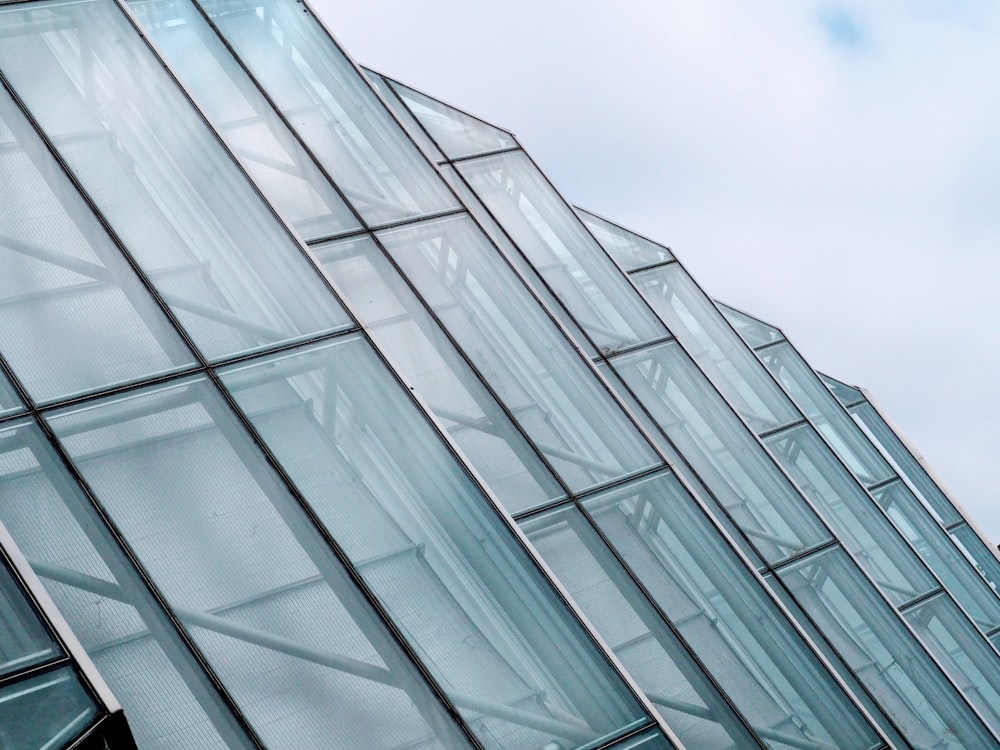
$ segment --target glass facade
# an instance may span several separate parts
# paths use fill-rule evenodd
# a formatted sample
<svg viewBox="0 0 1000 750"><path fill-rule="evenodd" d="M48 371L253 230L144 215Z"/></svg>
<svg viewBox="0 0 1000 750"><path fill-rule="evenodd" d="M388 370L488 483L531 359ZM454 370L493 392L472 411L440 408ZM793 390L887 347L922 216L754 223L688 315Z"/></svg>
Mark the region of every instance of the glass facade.
<svg viewBox="0 0 1000 750"><path fill-rule="evenodd" d="M562 750L984 748L1000 744L1000 562L863 391L816 374L776 327L710 300L668 248L566 202L509 132L352 62L308 6L297 0L24 0L0 4L0 747L215 748Z"/></svg>

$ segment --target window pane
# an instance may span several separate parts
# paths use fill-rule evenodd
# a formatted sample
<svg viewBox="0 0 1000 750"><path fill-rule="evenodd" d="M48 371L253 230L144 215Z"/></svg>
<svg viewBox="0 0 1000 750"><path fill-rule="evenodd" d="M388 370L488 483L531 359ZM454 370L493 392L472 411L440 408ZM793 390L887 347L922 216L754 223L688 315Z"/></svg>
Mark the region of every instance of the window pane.
<svg viewBox="0 0 1000 750"><path fill-rule="evenodd" d="M486 388L437 323L372 240L365 238L335 242L313 248L316 254L374 340L391 360L394 367L437 416L510 513L515 513L563 496L565 492L494 397Z"/></svg>
<svg viewBox="0 0 1000 750"><path fill-rule="evenodd" d="M411 112L427 130L448 157L452 159L509 148L517 145L512 135L463 112L392 80L390 84Z"/></svg>
<svg viewBox="0 0 1000 750"><path fill-rule="evenodd" d="M494 248L468 218L449 218L383 231L378 235L389 254L478 368L507 407L567 484L577 491L659 463L657 457L613 400L588 365L559 333L531 295L511 274Z"/></svg>
<svg viewBox="0 0 1000 750"><path fill-rule="evenodd" d="M0 49L0 63L5 74L109 222L204 353L214 359L350 325L347 317L291 238L139 36L112 0L88 0L3 6L0 17L8 32Z"/></svg>
<svg viewBox="0 0 1000 750"><path fill-rule="evenodd" d="M810 740L843 748L867 748L877 742L873 731L777 607L671 474L662 474L589 498L583 506L612 545L759 734L763 730L782 732L795 738L794 747Z"/></svg>
<svg viewBox="0 0 1000 750"><path fill-rule="evenodd" d="M960 549L975 566L978 571L986 580L995 591L1000 590L1000 563L993 549L987 546L976 532L968 524L963 524L951 530L950 534Z"/></svg>
<svg viewBox="0 0 1000 750"><path fill-rule="evenodd" d="M590 232L610 256L626 271L671 260L673 256L669 249L631 232L576 206L575 211Z"/></svg>
<svg viewBox="0 0 1000 750"><path fill-rule="evenodd" d="M900 439L872 405L867 403L853 407L850 411L854 418L866 431L878 448L893 461L902 476L906 478L917 491L924 504L938 519L944 525L949 526L964 519L951 502L944 494L918 460Z"/></svg>
<svg viewBox="0 0 1000 750"><path fill-rule="evenodd" d="M392 88L387 78L371 70L362 68L364 75L372 85L382 96L392 111L408 130L416 143L423 148L434 162L438 163L446 161L446 157L434 143L410 111L402 102Z"/></svg>
<svg viewBox="0 0 1000 750"><path fill-rule="evenodd" d="M92 700L70 668L64 668L0 688L0 747L16 749L39 748L56 750L67 746L96 718L97 712Z"/></svg>
<svg viewBox="0 0 1000 750"><path fill-rule="evenodd" d="M997 663L1000 658L947 595L942 593L907 610L905 616L922 641L937 658L994 731L1000 731L1000 670Z"/></svg>
<svg viewBox="0 0 1000 750"><path fill-rule="evenodd" d="M432 167L389 114L360 73L339 50L309 10L292 0L204 0L200 1L225 38L298 133L370 226L456 207L456 202Z"/></svg>
<svg viewBox="0 0 1000 750"><path fill-rule="evenodd" d="M265 745L274 748L405 748L434 734L431 747L464 746L438 702L292 496L275 475L238 421L205 379L189 379L58 413L50 419L53 429L145 569Z"/></svg>
<svg viewBox="0 0 1000 750"><path fill-rule="evenodd" d="M801 418L757 358L724 319L719 311L679 264L675 263L631 276L643 295L687 349L702 370L757 433L790 423Z"/></svg>
<svg viewBox="0 0 1000 750"><path fill-rule="evenodd" d="M164 58L262 191L283 217L306 239L320 238L359 227L359 223L325 177L190 0L165 1L130 0L129 4Z"/></svg>
<svg viewBox="0 0 1000 750"><path fill-rule="evenodd" d="M666 329L639 297L624 276L524 153L520 151L459 163L456 167L537 270L567 306L604 353L612 353L626 347L667 335Z"/></svg>
<svg viewBox="0 0 1000 750"><path fill-rule="evenodd" d="M892 469L849 416L800 355L787 341L758 353L761 359L841 458L864 485L868 486L894 476Z"/></svg>
<svg viewBox="0 0 1000 750"><path fill-rule="evenodd" d="M775 456L806 496L810 498L846 548L852 553L875 582L894 603L903 604L937 586L926 567L879 510L856 480L826 447L810 425L801 425L765 439Z"/></svg>
<svg viewBox="0 0 1000 750"><path fill-rule="evenodd" d="M535 748L553 742L569 749L612 735L642 719L642 712L548 586L485 497L468 478L423 417L360 339L348 339L225 371L223 380L319 517L483 743L490 748Z"/></svg>
<svg viewBox="0 0 1000 750"><path fill-rule="evenodd" d="M929 566L937 575L950 593L963 607L984 632L989 632L1000 626L1000 601L995 592L976 572L947 534L926 512L914 495L899 479L872 491L874 497Z"/></svg>
<svg viewBox="0 0 1000 750"><path fill-rule="evenodd" d="M5 415L18 412L24 410L24 406L12 385L2 371L0 371L0 415Z"/></svg>
<svg viewBox="0 0 1000 750"><path fill-rule="evenodd" d="M466 182L457 172L452 164L442 168L442 172L448 182L467 205L471 214L483 229L485 233L523 277L536 296L546 305L567 331L575 343L592 359L596 359L599 355L591 337L586 334L577 322L564 302L542 279L538 271L511 241L505 231L495 220Z"/></svg>
<svg viewBox="0 0 1000 750"><path fill-rule="evenodd" d="M716 301L715 304L725 318L747 343L750 347L755 348L782 340L784 336L781 331L745 313L720 302Z"/></svg>
<svg viewBox="0 0 1000 750"><path fill-rule="evenodd" d="M662 716L686 746L703 750L720 750L737 747L753 748L758 746L722 695L694 659L684 643L653 607L576 507L567 507L521 522L522 527L554 573Z"/></svg>
<svg viewBox="0 0 1000 750"><path fill-rule="evenodd" d="M122 705L139 746L156 750L208 750L250 747L189 651L184 647L88 501L33 423L19 422L0 433L0 517L75 634Z"/></svg>
<svg viewBox="0 0 1000 750"><path fill-rule="evenodd" d="M5 91L0 89L0 328L0 350L36 402L75 395L194 364L193 357L90 210Z"/></svg>
<svg viewBox="0 0 1000 750"><path fill-rule="evenodd" d="M798 553L829 538L829 534L773 460L675 341L616 358L612 362L612 366L651 413L702 480L706 482L724 512L731 516L765 558L772 563Z"/></svg>
<svg viewBox="0 0 1000 750"><path fill-rule="evenodd" d="M866 400L865 396L861 390L825 375L820 374L820 377L823 382L845 408Z"/></svg>
<svg viewBox="0 0 1000 750"><path fill-rule="evenodd" d="M31 667L59 656L59 647L28 599L20 584L0 556L0 677Z"/></svg>
<svg viewBox="0 0 1000 750"><path fill-rule="evenodd" d="M941 672L921 649L886 602L864 582L843 550L835 548L814 555L779 571L779 577L866 686L895 721L911 744L918 747L965 748L971 750L994 745L995 741Z"/></svg>

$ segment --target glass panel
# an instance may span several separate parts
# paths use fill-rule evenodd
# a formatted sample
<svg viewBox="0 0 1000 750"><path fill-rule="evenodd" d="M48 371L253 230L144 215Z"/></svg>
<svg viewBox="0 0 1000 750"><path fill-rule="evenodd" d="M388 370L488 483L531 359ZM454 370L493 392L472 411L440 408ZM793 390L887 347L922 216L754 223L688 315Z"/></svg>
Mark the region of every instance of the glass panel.
<svg viewBox="0 0 1000 750"><path fill-rule="evenodd" d="M158 51L193 97L263 193L285 219L307 240L323 237L360 227L359 223L331 185L190 0L129 0L130 5L146 31L157 45Z"/></svg>
<svg viewBox="0 0 1000 750"><path fill-rule="evenodd" d="M0 688L0 747L16 750L35 748L54 750L69 746L98 714L94 703L70 668L64 668Z"/></svg>
<svg viewBox="0 0 1000 750"><path fill-rule="evenodd" d="M30 602L12 572L0 556L0 677L28 668L40 663L51 660L59 655L59 647Z"/></svg>
<svg viewBox="0 0 1000 750"><path fill-rule="evenodd" d="M480 371L521 426L571 489L581 490L657 464L659 460L586 363L559 333L526 288L512 276L495 249L469 219L460 217L433 221L380 232L379 238L397 264Z"/></svg>
<svg viewBox="0 0 1000 750"><path fill-rule="evenodd" d="M861 390L825 375L818 373L822 381L845 408L855 404L866 400L865 396Z"/></svg>
<svg viewBox="0 0 1000 750"><path fill-rule="evenodd" d="M347 59L308 9L293 0L201 0L200 5L208 12L222 34L292 126L369 225L379 224L456 207L457 203L435 171L387 111L357 68Z"/></svg>
<svg viewBox="0 0 1000 750"><path fill-rule="evenodd" d="M1000 563L993 549L987 546L971 526L964 524L951 530L950 534L960 549L967 557L995 591L1000 590Z"/></svg>
<svg viewBox="0 0 1000 750"><path fill-rule="evenodd" d="M897 604L902 604L938 586L925 566L846 468L833 456L808 424L768 437L765 441L781 464L807 497L811 499L844 546L856 557L861 565L890 600Z"/></svg>
<svg viewBox="0 0 1000 750"><path fill-rule="evenodd" d="M969 563L942 528L929 516L916 498L899 479L889 484L872 491L874 497L949 591L985 633L1000 626L1000 599Z"/></svg>
<svg viewBox="0 0 1000 750"><path fill-rule="evenodd" d="M375 89L379 92L397 119L402 122L415 142L424 149L431 159L438 163L446 161L446 157L428 135L420 124L392 88L387 78L369 69L362 68L362 72Z"/></svg>
<svg viewBox="0 0 1000 750"><path fill-rule="evenodd" d="M21 421L0 432L0 520L6 526L73 631L124 708L139 747L155 750L208 750L252 747L180 640L110 534L35 425Z"/></svg>
<svg viewBox="0 0 1000 750"><path fill-rule="evenodd" d="M722 512L732 517L765 559L772 563L803 551L829 538L829 533L750 431L724 401L677 343L672 342L614 358L613 367L645 406L702 480L710 486Z"/></svg>
<svg viewBox="0 0 1000 750"><path fill-rule="evenodd" d="M456 166L475 192L553 290L563 301L583 328L592 336L603 353L610 354L623 348L667 335L667 331L637 295L624 276L524 153L519 151L460 163Z"/></svg>
<svg viewBox="0 0 1000 750"><path fill-rule="evenodd" d="M943 593L906 610L905 617L920 638L993 730L1000 731L1000 657L968 621L952 600Z"/></svg>
<svg viewBox="0 0 1000 750"><path fill-rule="evenodd" d="M395 81L389 82L410 111L426 129L448 157L452 159L514 147L517 143L511 134Z"/></svg>
<svg viewBox="0 0 1000 750"><path fill-rule="evenodd" d="M527 281L528 286L562 324L576 344L593 360L599 357L598 351L592 340L582 329L561 301L519 250L510 240L503 228L499 225L465 181L452 165L442 166L442 173L447 181L466 204L473 216L493 243L497 246L507 259Z"/></svg>
<svg viewBox="0 0 1000 750"><path fill-rule="evenodd" d="M265 745L274 748L405 748L431 737L432 748L464 744L431 691L290 493L277 477L236 418L207 381L198 377L59 412L50 418L53 429L135 555Z"/></svg>
<svg viewBox="0 0 1000 750"><path fill-rule="evenodd" d="M889 459L902 476L906 478L927 508L932 512L942 525L948 526L965 520L938 486L919 460L897 435L873 406L869 402L854 407L850 410L852 415L873 442Z"/></svg>
<svg viewBox="0 0 1000 750"><path fill-rule="evenodd" d="M595 366L646 432L658 449L666 458L670 466L680 478L690 486L694 494L708 502L718 504L714 494L694 471L690 464L666 436L661 428L650 416L646 408L639 403L621 378L605 360ZM757 551L744 534L739 531L729 516L722 513L716 513L714 519L727 533L748 559L754 568L761 569L765 567L765 563Z"/></svg>
<svg viewBox="0 0 1000 750"><path fill-rule="evenodd" d="M589 498L584 508L620 556L755 729L776 732L794 739L776 745L798 747L809 741L816 747L867 748L878 742L873 731L766 592L711 525L672 475L662 474Z"/></svg>
<svg viewBox="0 0 1000 750"><path fill-rule="evenodd" d="M715 304L725 318L748 344L752 349L785 339L783 333L778 329L748 314L715 300Z"/></svg>
<svg viewBox="0 0 1000 750"><path fill-rule="evenodd" d="M922 650L887 603L876 595L843 550L835 548L811 556L778 572L779 577L895 722L912 745L922 747L975 749L993 746L995 741L941 672Z"/></svg>
<svg viewBox="0 0 1000 750"><path fill-rule="evenodd" d="M0 261L0 350L36 402L68 397L194 364L194 359L160 309L140 283L108 235L4 90L0 90Z"/></svg>
<svg viewBox="0 0 1000 750"><path fill-rule="evenodd" d="M226 371L223 380L311 506L485 746L491 748L535 748L551 742L574 748L610 736L641 719L643 714L531 562L484 495L473 484L410 401L361 340L351 338Z"/></svg>
<svg viewBox="0 0 1000 750"><path fill-rule="evenodd" d="M835 451L864 485L869 486L894 476L892 469L849 416L797 351L787 341L757 353L760 358Z"/></svg>
<svg viewBox="0 0 1000 750"><path fill-rule="evenodd" d="M757 743L679 637L649 602L577 508L567 507L520 523L545 561L671 728L687 747L709 750L759 747Z"/></svg>
<svg viewBox="0 0 1000 750"><path fill-rule="evenodd" d="M23 411L25 407L10 382L2 371L0 371L0 416L5 416L12 413Z"/></svg>
<svg viewBox="0 0 1000 750"><path fill-rule="evenodd" d="M714 305L679 264L670 264L659 268L635 274L631 276L643 295L682 343L711 381L758 433L799 420L800 415L745 343L728 324Z"/></svg>
<svg viewBox="0 0 1000 750"><path fill-rule="evenodd" d="M576 206L574 210L590 232L606 251L624 270L629 271L645 266L653 265L675 259L668 247L660 245Z"/></svg>
<svg viewBox="0 0 1000 750"><path fill-rule="evenodd" d="M219 358L350 325L347 317L295 243L150 51L120 10L109 0L66 1L3 6L0 23L7 31L0 52L3 71L97 205L206 356Z"/></svg>
<svg viewBox="0 0 1000 750"><path fill-rule="evenodd" d="M317 246L314 250L368 332L392 362L394 367L437 416L473 466L478 470L509 512L515 513L566 495L562 488L506 413L378 247L369 237Z"/></svg>

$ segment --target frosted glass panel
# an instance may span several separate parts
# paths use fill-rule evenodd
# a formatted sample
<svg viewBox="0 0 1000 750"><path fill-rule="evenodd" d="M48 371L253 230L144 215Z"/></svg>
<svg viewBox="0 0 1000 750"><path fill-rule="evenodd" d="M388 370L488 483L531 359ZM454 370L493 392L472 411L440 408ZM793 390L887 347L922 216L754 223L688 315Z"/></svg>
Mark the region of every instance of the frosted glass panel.
<svg viewBox="0 0 1000 750"><path fill-rule="evenodd" d="M207 358L216 359L347 326L351 323L296 244L173 81L120 10L109 0L1 6L0 22L9 28L0 51L3 72L111 225Z"/></svg>
<svg viewBox="0 0 1000 750"><path fill-rule="evenodd" d="M55 414L51 419L53 429L177 617L266 746L276 748L404 748L433 735L435 747L465 746L456 728L324 540L207 379L190 379Z"/></svg>
<svg viewBox="0 0 1000 750"><path fill-rule="evenodd" d="M362 340L351 338L223 372L225 383L327 529L486 747L513 750L557 743L563 748L580 747L610 736L643 719L642 712L518 544L484 494L474 484Z"/></svg>
<svg viewBox="0 0 1000 750"><path fill-rule="evenodd" d="M439 176L378 99L358 69L349 62L308 9L293 0L202 0L201 4L225 38L296 131L369 225L379 224L459 206Z"/></svg>

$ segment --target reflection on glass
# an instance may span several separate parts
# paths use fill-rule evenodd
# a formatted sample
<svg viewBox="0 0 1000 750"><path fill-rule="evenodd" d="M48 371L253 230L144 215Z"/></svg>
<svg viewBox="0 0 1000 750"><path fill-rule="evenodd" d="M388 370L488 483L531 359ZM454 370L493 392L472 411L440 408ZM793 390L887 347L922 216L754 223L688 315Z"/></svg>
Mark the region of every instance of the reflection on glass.
<svg viewBox="0 0 1000 750"><path fill-rule="evenodd" d="M623 348L667 335L667 331L637 295L624 276L524 153L519 151L458 163L457 169L542 276L604 352L610 354Z"/></svg>
<svg viewBox="0 0 1000 750"><path fill-rule="evenodd" d="M726 319L747 343L752 348L761 347L784 339L782 332L776 328L748 314L717 301L716 306Z"/></svg>
<svg viewBox="0 0 1000 750"><path fill-rule="evenodd" d="M805 495L811 499L844 546L850 551L873 580L894 603L903 604L937 586L927 568L843 465L829 451L809 425L801 425L772 436L764 440L778 460Z"/></svg>
<svg viewBox="0 0 1000 750"><path fill-rule="evenodd" d="M111 0L62 1L1 6L0 23L7 33L0 48L0 62L3 72L106 218L206 356L215 359L346 326L349 319L276 218L119 9Z"/></svg>
<svg viewBox="0 0 1000 750"><path fill-rule="evenodd" d="M362 68L363 73L369 82L381 95L392 111L408 130L410 135L418 145L422 147L435 163L440 163L446 161L446 157L428 135L391 86L389 79L369 69Z"/></svg>
<svg viewBox="0 0 1000 750"><path fill-rule="evenodd" d="M0 88L0 173L6 177L0 180L0 350L36 403L74 395L169 371L195 361L158 306L133 273L115 245L5 91ZM0 385L0 407L6 405Z"/></svg>
<svg viewBox="0 0 1000 750"><path fill-rule="evenodd" d="M592 360L599 356L598 351L591 338L585 333L563 302L545 282L537 271L511 241L502 227L497 223L465 181L456 171L453 165L442 166L442 174L458 195L466 204L470 212L490 239L524 278L537 297L545 304L567 331L573 340Z"/></svg>
<svg viewBox="0 0 1000 750"><path fill-rule="evenodd" d="M159 591L264 744L276 748L404 748L433 735L432 746L464 746L451 721L346 571L209 382L197 377L58 412L50 418L53 430Z"/></svg>
<svg viewBox="0 0 1000 750"><path fill-rule="evenodd" d="M371 239L365 237L320 245L314 251L370 335L391 360L394 367L437 416L473 466L478 470L509 512L515 513L563 496L565 492L520 431L398 273Z"/></svg>
<svg viewBox="0 0 1000 750"><path fill-rule="evenodd" d="M370 226L458 206L438 175L391 116L359 72L342 53L309 10L293 0L200 0L200 5L207 11L223 36L295 130Z"/></svg>
<svg viewBox="0 0 1000 750"><path fill-rule="evenodd" d="M760 747L692 656L683 642L661 617L610 552L578 509L567 507L526 520L521 525L545 561L668 724L687 747L709 750Z"/></svg>
<svg viewBox="0 0 1000 750"><path fill-rule="evenodd" d="M358 227L358 222L343 201L190 0L129 0L129 4L166 61L261 190L284 218L306 239L324 237Z"/></svg>
<svg viewBox="0 0 1000 750"><path fill-rule="evenodd" d="M320 519L484 745L491 748L578 747L615 734L643 719L640 710L530 562L500 518L361 339L350 338L223 372L225 383Z"/></svg>
<svg viewBox="0 0 1000 750"><path fill-rule="evenodd" d="M612 359L612 366L652 415L700 478L712 488L714 498L769 562L773 563L825 541L830 535L767 453L675 341Z"/></svg>
<svg viewBox="0 0 1000 750"><path fill-rule="evenodd" d="M928 565L937 575L950 593L963 607L982 630L987 633L1000 626L1000 599L984 580L979 576L950 539L945 531L927 514L914 495L899 479L872 491L873 496Z"/></svg>
<svg viewBox="0 0 1000 750"><path fill-rule="evenodd" d="M761 586L722 539L672 475L662 474L592 497L583 506L611 544L754 728L786 734L793 739L771 744L778 746L808 747L868 748L877 743L876 735Z"/></svg>
<svg viewBox="0 0 1000 750"><path fill-rule="evenodd" d="M662 267L634 274L632 278L644 296L718 389L758 433L797 421L801 417L752 352L728 324L713 303L698 287L680 264L674 263Z"/></svg>
<svg viewBox="0 0 1000 750"><path fill-rule="evenodd" d="M674 259L669 249L625 229L583 209L575 207L575 211L590 232L610 256L626 271L665 262Z"/></svg>
<svg viewBox="0 0 1000 750"><path fill-rule="evenodd" d="M779 571L779 577L876 699L894 720L909 742L916 747L977 750L995 745L995 740L939 669L919 647L892 610L861 578L859 572L842 549L834 548L816 554Z"/></svg>
<svg viewBox="0 0 1000 750"><path fill-rule="evenodd" d="M761 359L835 451L864 485L868 486L894 476L894 472L800 355L787 341L759 352Z"/></svg>
<svg viewBox="0 0 1000 750"><path fill-rule="evenodd" d="M17 580L0 557L0 627L0 677L22 670L51 659L58 655L58 646L29 601Z"/></svg>
<svg viewBox="0 0 1000 750"><path fill-rule="evenodd" d="M0 747L16 749L39 748L46 750L66 747L84 731L97 714L93 701L70 668L64 668L26 680L0 687Z"/></svg>
<svg viewBox="0 0 1000 750"><path fill-rule="evenodd" d="M0 433L0 518L123 707L139 747L166 750L182 747L214 749L252 747L234 724L210 683L181 644L112 537L37 428L27 421L15 423Z"/></svg>
<svg viewBox="0 0 1000 750"><path fill-rule="evenodd" d="M510 148L518 145L511 134L395 81L388 82L409 110L426 129L448 158L453 159Z"/></svg>
<svg viewBox="0 0 1000 750"><path fill-rule="evenodd" d="M658 458L590 369L555 328L531 294L511 273L490 243L468 218L460 217L432 221L381 232L377 235L390 255L475 365L513 416L566 483L576 491L658 464Z"/></svg>

